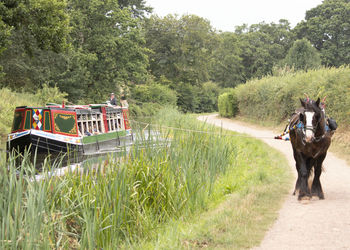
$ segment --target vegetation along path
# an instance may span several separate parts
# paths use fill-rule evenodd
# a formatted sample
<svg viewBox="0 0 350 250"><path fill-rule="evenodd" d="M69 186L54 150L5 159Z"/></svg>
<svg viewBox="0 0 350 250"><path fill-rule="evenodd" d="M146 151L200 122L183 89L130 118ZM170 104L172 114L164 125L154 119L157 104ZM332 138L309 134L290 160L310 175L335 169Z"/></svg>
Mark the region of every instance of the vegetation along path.
<svg viewBox="0 0 350 250"><path fill-rule="evenodd" d="M332 153L328 153L324 165L324 171L321 177L321 181L325 195L325 200L312 200L307 204L302 204L297 201L297 197L292 195L294 186L291 186L290 194L287 197L279 213L278 219L266 234L258 249L350 249L350 168L345 161L335 157ZM266 138L273 138L274 134L272 131L256 128L240 122L228 119L220 118L216 115L209 115L207 116L201 116L197 119L231 130L250 135L257 138L261 138L266 143L279 150L286 156L291 167L296 177L295 165L290 142L278 140L268 139Z"/></svg>

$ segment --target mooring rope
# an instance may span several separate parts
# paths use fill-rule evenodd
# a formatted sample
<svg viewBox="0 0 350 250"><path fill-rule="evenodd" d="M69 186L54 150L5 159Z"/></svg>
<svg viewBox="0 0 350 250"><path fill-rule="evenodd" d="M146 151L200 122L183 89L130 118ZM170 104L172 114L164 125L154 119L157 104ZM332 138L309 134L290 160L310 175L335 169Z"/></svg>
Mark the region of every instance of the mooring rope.
<svg viewBox="0 0 350 250"><path fill-rule="evenodd" d="M145 129L146 128L149 126L152 126L161 128L165 129L169 129L186 132L191 133L197 133L214 135L221 136L230 136L235 137L250 138L269 139L274 139L273 137L263 136L253 136L237 134L226 134L222 133L214 132L199 130L187 129L174 127L166 126L158 124L148 123L139 121L131 120L130 121L132 122L141 124L146 125Z"/></svg>

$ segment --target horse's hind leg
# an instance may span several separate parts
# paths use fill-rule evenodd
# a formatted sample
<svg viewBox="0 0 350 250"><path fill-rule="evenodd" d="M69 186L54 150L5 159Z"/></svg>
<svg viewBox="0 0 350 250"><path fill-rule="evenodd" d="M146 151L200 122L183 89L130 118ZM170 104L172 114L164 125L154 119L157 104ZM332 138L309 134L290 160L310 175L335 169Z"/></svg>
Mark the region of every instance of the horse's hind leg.
<svg viewBox="0 0 350 250"><path fill-rule="evenodd" d="M314 169L314 178L311 189L311 192L313 196L318 196L320 200L321 199L324 199L324 195L320 181L320 177L322 170L322 164L326 156L326 154L319 156L316 162Z"/></svg>

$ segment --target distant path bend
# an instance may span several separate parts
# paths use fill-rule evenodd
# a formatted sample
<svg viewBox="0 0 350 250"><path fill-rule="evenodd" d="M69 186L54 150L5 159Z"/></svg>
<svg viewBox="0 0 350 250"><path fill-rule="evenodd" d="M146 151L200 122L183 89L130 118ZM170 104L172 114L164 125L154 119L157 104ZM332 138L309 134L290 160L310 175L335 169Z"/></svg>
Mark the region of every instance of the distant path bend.
<svg viewBox="0 0 350 250"><path fill-rule="evenodd" d="M325 172L321 173L321 181L326 200L312 200L308 205L303 205L297 201L297 197L292 195L291 189L279 213L278 218L270 229L266 234L260 246L255 249L316 249L350 249L350 168L345 161L335 157L332 153L328 153L324 163ZM241 133L245 133L255 138L268 137L273 138L275 134L271 130L266 130L249 125L240 122L218 117L218 115L207 115L198 117L199 120L230 130ZM290 142L270 139L262 139L264 142L282 152L288 160L289 164L296 176L295 165Z"/></svg>

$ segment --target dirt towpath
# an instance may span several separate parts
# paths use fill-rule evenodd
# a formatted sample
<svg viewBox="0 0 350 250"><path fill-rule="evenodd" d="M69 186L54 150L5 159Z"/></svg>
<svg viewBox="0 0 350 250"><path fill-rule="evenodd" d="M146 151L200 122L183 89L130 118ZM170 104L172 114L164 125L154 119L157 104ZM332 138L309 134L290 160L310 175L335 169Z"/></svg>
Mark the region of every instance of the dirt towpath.
<svg viewBox="0 0 350 250"><path fill-rule="evenodd" d="M260 246L254 249L343 249L350 249L350 168L345 161L335 157L332 153L328 153L324 163L325 172L321 173L321 181L326 200L311 200L309 204L302 204L297 201L297 197L292 195L292 188L279 213L278 218L266 234ZM228 119L220 118L216 115L210 115L206 116L201 116L197 119L241 133L245 133L255 138L268 137L272 138L275 134L271 131L258 128L236 121ZM295 163L292 154L292 150L290 142L270 139L262 139L264 142L282 152L286 157L296 177Z"/></svg>

